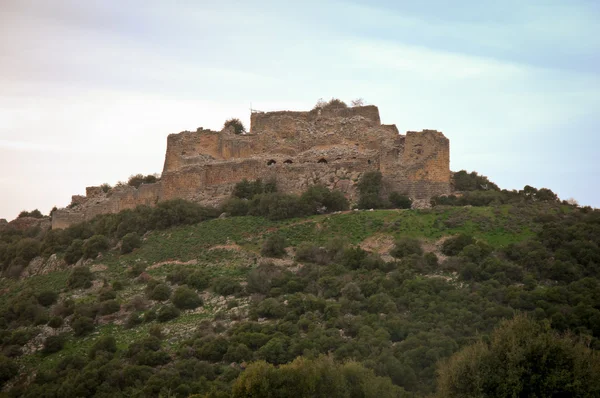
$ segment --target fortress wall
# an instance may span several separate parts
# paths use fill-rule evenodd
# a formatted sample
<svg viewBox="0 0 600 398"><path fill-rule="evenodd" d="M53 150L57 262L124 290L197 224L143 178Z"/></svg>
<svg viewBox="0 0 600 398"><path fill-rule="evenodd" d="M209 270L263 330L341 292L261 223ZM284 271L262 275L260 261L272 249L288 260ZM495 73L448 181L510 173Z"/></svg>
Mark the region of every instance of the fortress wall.
<svg viewBox="0 0 600 398"><path fill-rule="evenodd" d="M76 224L84 221L85 217L83 213L71 212L67 210L61 209L53 212L52 217L52 229L63 229Z"/></svg>
<svg viewBox="0 0 600 398"><path fill-rule="evenodd" d="M284 111L263 113L257 112L251 114L251 132L254 134L271 134L284 136L300 130L306 130L311 124L320 119L351 118L349 117L360 116L370 120L375 125L380 125L380 119L378 107L371 105L369 106L355 107L314 110L307 112Z"/></svg>
<svg viewBox="0 0 600 398"><path fill-rule="evenodd" d="M242 158L249 157L255 152L255 146L252 137L233 134L227 131L220 132L216 132L208 130L201 130L196 132L185 132L178 134L169 135L167 141L167 148L163 173L171 171L175 171L187 166L195 164L203 164L215 160L228 160L234 158Z"/></svg>

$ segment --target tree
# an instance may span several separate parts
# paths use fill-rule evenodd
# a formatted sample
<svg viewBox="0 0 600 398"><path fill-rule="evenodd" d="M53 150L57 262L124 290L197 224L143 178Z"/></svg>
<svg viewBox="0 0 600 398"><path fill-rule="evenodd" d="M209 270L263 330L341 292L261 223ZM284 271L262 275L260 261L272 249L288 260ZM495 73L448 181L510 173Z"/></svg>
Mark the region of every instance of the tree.
<svg viewBox="0 0 600 398"><path fill-rule="evenodd" d="M362 175L357 185L360 194L358 203L358 207L362 209L377 208L382 208L384 204L380 197L381 187L382 189L382 173L379 171L368 171Z"/></svg>
<svg viewBox="0 0 600 398"><path fill-rule="evenodd" d="M223 128L226 129L232 127L235 134L241 134L246 132L246 129L240 119L236 118L231 118L226 121Z"/></svg>
<svg viewBox="0 0 600 398"><path fill-rule="evenodd" d="M560 335L551 329L548 323L538 323L522 315L502 323L493 333L489 344L482 340L463 349L441 364L439 368L437 397L529 397L533 396L540 397L575 396L582 397L600 396L600 380L597 376L600 372L600 355L570 335Z"/></svg>
<svg viewBox="0 0 600 398"><path fill-rule="evenodd" d="M351 106L353 107L357 107L364 106L365 102L363 98L358 98L351 101Z"/></svg>

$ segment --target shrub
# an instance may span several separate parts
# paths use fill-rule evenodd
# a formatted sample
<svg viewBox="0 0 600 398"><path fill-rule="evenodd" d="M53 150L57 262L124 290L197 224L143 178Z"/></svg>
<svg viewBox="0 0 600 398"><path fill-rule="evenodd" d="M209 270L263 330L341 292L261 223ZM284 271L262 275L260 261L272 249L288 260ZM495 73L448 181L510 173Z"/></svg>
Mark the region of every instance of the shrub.
<svg viewBox="0 0 600 398"><path fill-rule="evenodd" d="M323 207L326 212L341 211L349 209L349 202L343 194L342 192L336 190L332 191L322 185L313 185L306 190L301 196L301 199L312 212L315 213L322 212Z"/></svg>
<svg viewBox="0 0 600 398"><path fill-rule="evenodd" d="M243 180L236 184L232 193L233 198L246 199L252 199L254 196L265 193L272 193L277 191L276 182L273 180L267 181L269 182L263 184L262 180L258 179L254 181L248 181L247 179L243 179Z"/></svg>
<svg viewBox="0 0 600 398"><path fill-rule="evenodd" d="M176 289L173 295L173 303L177 308L182 309L194 309L203 304L202 300L197 293L190 289L182 286Z"/></svg>
<svg viewBox="0 0 600 398"><path fill-rule="evenodd" d="M161 307L160 307L158 311L157 312L157 320L160 322L166 322L173 319L177 318L180 314L180 313L179 309L171 305L166 305Z"/></svg>
<svg viewBox="0 0 600 398"><path fill-rule="evenodd" d="M93 274L91 272L88 267L79 266L81 267L74 267L67 281L67 286L72 289L83 288L87 289L92 286L92 282L94 278Z"/></svg>
<svg viewBox="0 0 600 398"><path fill-rule="evenodd" d="M75 336L82 336L87 334L94 330L94 322L92 318L84 316L75 316L71 323L71 327L73 328Z"/></svg>
<svg viewBox="0 0 600 398"><path fill-rule="evenodd" d="M112 188L112 186L111 185L107 183L104 183L100 185L101 190L105 193L109 192Z"/></svg>
<svg viewBox="0 0 600 398"><path fill-rule="evenodd" d="M37 299L38 301L42 306L47 307L55 303L58 297L58 293L55 292L50 290L45 290L43 291L37 295Z"/></svg>
<svg viewBox="0 0 600 398"><path fill-rule="evenodd" d="M345 102L337 98L331 98L328 102L324 101L321 97L317 102L313 108L313 110L322 109L340 109L347 108L348 106Z"/></svg>
<svg viewBox="0 0 600 398"><path fill-rule="evenodd" d="M36 209L29 212L27 211L21 211L18 216L18 218L30 217L35 218L42 218L45 216L37 209Z"/></svg>
<svg viewBox="0 0 600 398"><path fill-rule="evenodd" d="M246 129L240 119L236 118L232 118L227 120L224 124L223 128L225 129L230 127L233 128L234 133L237 134L241 134L246 132Z"/></svg>
<svg viewBox="0 0 600 398"><path fill-rule="evenodd" d="M277 299L273 298L267 298L259 303L256 311L257 311L258 316L262 317L271 318L281 318L286 314L285 306L278 301Z"/></svg>
<svg viewBox="0 0 600 398"><path fill-rule="evenodd" d="M274 257L280 257L285 255L286 240L281 236L276 234L273 234L266 239L263 244L261 249L261 253L263 256Z"/></svg>
<svg viewBox="0 0 600 398"><path fill-rule="evenodd" d="M127 183L127 185L132 186L138 189L140 185L145 184L150 184L155 183L161 179L155 175L147 175L145 176L141 174L131 175Z"/></svg>
<svg viewBox="0 0 600 398"><path fill-rule="evenodd" d="M48 322L48 326L55 329L60 328L63 324L63 320L61 317L57 316L54 316L50 318Z"/></svg>
<svg viewBox="0 0 600 398"><path fill-rule="evenodd" d="M44 342L44 346L42 352L45 356L62 350L66 341L65 335L61 334L60 335L50 336L47 337Z"/></svg>
<svg viewBox="0 0 600 398"><path fill-rule="evenodd" d="M65 252L64 256L64 260L69 264L75 264L83 255L83 246L84 242L80 239L74 239L68 247Z"/></svg>
<svg viewBox="0 0 600 398"><path fill-rule="evenodd" d="M24 238L17 243L16 250L16 257L22 259L25 263L29 263L32 259L36 257L40 254L41 246L41 241L31 238Z"/></svg>
<svg viewBox="0 0 600 398"><path fill-rule="evenodd" d="M132 252L135 248L139 248L142 243L140 236L136 232L132 232L125 235L122 240L121 245L121 254L126 254Z"/></svg>
<svg viewBox="0 0 600 398"><path fill-rule="evenodd" d="M453 180L454 190L459 191L493 190L498 191L500 190L498 186L492 182L489 181L487 177L479 175L477 172L473 172L469 173L465 170L461 170L461 171L453 173L452 180Z"/></svg>
<svg viewBox="0 0 600 398"><path fill-rule="evenodd" d="M98 297L98 301L101 302L109 300L112 300L116 298L116 294L115 291L109 288L104 288L99 292Z"/></svg>
<svg viewBox="0 0 600 398"><path fill-rule="evenodd" d="M116 339L112 336L102 336L93 344L88 353L88 356L93 359L99 351L110 353L115 353L117 350Z"/></svg>
<svg viewBox="0 0 600 398"><path fill-rule="evenodd" d="M408 197L399 193L394 191L390 193L389 197L389 201L391 205L395 208L404 209L410 209L412 206L412 200Z"/></svg>
<svg viewBox="0 0 600 398"><path fill-rule="evenodd" d="M83 245L83 254L84 258L91 258L96 257L99 253L108 249L109 247L109 240L103 235L94 235L87 240Z"/></svg>
<svg viewBox="0 0 600 398"><path fill-rule="evenodd" d="M233 295L241 292L242 288L238 281L232 279L228 277L219 277L214 280L213 287L214 291L218 294L224 296Z"/></svg>
<svg viewBox="0 0 600 398"><path fill-rule="evenodd" d="M472 236L465 234L459 234L459 235L449 238L443 243L442 248L442 253L446 255L451 256L457 255L467 246L476 243Z"/></svg>
<svg viewBox="0 0 600 398"><path fill-rule="evenodd" d="M6 382L11 379L18 374L18 366L14 360L10 359L3 355L0 355L0 387L3 387Z"/></svg>
<svg viewBox="0 0 600 398"><path fill-rule="evenodd" d="M109 300L102 302L99 306L99 314L102 315L107 315L112 314L119 311L120 309L120 303L115 300Z"/></svg>
<svg viewBox="0 0 600 398"><path fill-rule="evenodd" d="M160 301L164 301L168 300L171 295L171 288L167 285L163 283L159 283L151 289L148 296L150 299Z"/></svg>
<svg viewBox="0 0 600 398"><path fill-rule="evenodd" d="M419 256L423 254L423 250L420 242L416 239L408 237L402 237L397 239L394 247L390 253L393 257L400 258L415 254Z"/></svg>
<svg viewBox="0 0 600 398"><path fill-rule="evenodd" d="M244 216L248 214L250 207L250 202L246 199L241 199L233 197L225 201L221 207L222 212L226 213L230 216Z"/></svg>

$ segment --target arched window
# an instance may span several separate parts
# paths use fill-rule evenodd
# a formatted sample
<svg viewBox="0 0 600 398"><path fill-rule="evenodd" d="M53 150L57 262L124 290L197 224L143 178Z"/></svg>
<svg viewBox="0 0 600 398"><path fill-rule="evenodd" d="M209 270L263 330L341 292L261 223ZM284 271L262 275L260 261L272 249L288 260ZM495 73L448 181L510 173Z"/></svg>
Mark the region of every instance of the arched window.
<svg viewBox="0 0 600 398"><path fill-rule="evenodd" d="M286 164L291 164L294 162L290 159L288 159L283 162Z"/></svg>
<svg viewBox="0 0 600 398"><path fill-rule="evenodd" d="M270 166L277 163L276 162L276 161L272 159L271 159L267 161L267 165Z"/></svg>
<svg viewBox="0 0 600 398"><path fill-rule="evenodd" d="M320 158L322 159L319 159L317 163L327 164L327 160L324 158Z"/></svg>

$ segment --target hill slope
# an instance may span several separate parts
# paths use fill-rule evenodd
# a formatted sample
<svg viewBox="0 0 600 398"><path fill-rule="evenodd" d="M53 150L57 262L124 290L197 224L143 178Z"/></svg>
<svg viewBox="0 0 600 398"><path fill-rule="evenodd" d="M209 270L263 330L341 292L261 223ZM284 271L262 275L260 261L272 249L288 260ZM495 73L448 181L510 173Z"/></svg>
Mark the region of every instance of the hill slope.
<svg viewBox="0 0 600 398"><path fill-rule="evenodd" d="M232 386L252 361L262 360L279 366L300 357L309 361L324 354L330 358L316 360L324 368L353 360L363 379L382 386L378 396L423 396L436 391L436 364L489 333L503 320L525 312L534 320L548 320L556 331L570 330L588 340L591 348L599 349L600 323L600 213L552 202L531 202L487 207L436 207L430 210L396 210L352 211L279 221L250 216L208 220L199 223L148 232L143 237L140 247L124 255L119 248L123 241L110 241L99 257L79 262L79 267L60 265L45 273L17 280L6 278L0 280L3 354L0 358L0 380L9 396L187 396L191 394L230 396Z"/></svg>

